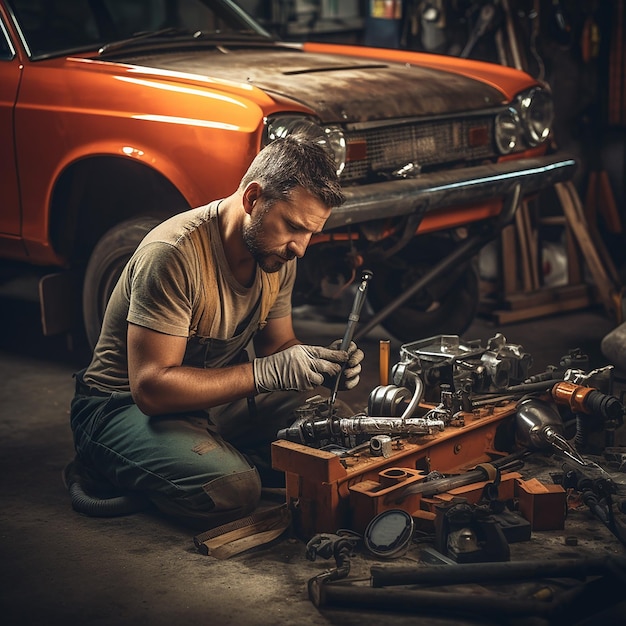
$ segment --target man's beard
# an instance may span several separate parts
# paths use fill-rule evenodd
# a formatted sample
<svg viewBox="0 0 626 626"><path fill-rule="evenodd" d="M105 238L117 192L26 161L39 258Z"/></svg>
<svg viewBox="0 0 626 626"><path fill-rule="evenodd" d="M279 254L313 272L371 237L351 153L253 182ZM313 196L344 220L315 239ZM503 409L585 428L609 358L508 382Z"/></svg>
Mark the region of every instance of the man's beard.
<svg viewBox="0 0 626 626"><path fill-rule="evenodd" d="M279 271L284 263L277 259L272 259L273 256L278 256L283 259L290 260L295 258L295 254L287 250L283 252L268 248L265 244L262 228L263 219L266 213L265 211L261 211L251 218L250 225L243 225L242 232L243 239L250 253L262 270L268 273L273 273Z"/></svg>

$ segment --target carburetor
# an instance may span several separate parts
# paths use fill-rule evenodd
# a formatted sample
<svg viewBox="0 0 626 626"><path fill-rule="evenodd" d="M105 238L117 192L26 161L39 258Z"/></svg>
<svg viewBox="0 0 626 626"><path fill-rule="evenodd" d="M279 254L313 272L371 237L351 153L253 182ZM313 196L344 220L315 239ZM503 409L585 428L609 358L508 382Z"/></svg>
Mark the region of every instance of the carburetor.
<svg viewBox="0 0 626 626"><path fill-rule="evenodd" d="M486 347L482 347L479 340L467 341L463 340L457 335L440 335L403 345L400 351L400 361L392 368L392 376L394 384L400 387L411 386L416 374L424 383L424 400L432 402L439 401L443 385L445 390L460 398L477 394L500 391L525 380L532 365L532 356L519 345L509 344L501 333L497 333L487 341Z"/></svg>

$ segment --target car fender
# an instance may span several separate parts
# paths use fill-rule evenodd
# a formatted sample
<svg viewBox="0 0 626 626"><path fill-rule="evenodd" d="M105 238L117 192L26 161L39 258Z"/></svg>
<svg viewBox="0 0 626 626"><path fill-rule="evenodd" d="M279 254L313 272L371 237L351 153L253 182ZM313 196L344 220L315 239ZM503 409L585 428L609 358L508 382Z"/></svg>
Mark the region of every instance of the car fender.
<svg viewBox="0 0 626 626"><path fill-rule="evenodd" d="M113 74L110 62L103 77L82 71L72 72L57 84L49 64L44 70L50 77L45 95L29 88L40 83L35 75L41 66L29 65L25 69L22 91L16 112L16 132L19 136L22 189L22 233L32 262L55 263L59 261L49 244L50 218L42 219L42 206L50 206L56 184L64 172L83 159L106 156L137 161L156 171L178 189L190 206L196 206L233 192L247 166L259 150L264 117L284 106L255 88L239 89L233 84L225 91L210 91L205 86L183 85L177 80L163 80L127 70ZM114 105L105 109L94 102L105 88ZM64 137L62 142L46 141L47 134ZM71 82L83 80L82 90L74 89ZM297 103L289 103L292 110L303 110ZM242 93L253 94L254 98L244 99ZM92 111L99 117L96 125ZM81 63L70 62L80 69Z"/></svg>

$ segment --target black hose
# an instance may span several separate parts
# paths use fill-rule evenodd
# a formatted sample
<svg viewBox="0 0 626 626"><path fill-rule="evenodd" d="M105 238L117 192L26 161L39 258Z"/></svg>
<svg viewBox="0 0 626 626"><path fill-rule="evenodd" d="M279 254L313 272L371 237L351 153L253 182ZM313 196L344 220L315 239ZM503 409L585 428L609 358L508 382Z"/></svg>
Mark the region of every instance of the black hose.
<svg viewBox="0 0 626 626"><path fill-rule="evenodd" d="M108 498L103 498L90 495L85 492L80 482L74 482L69 488L72 506L75 511L93 517L115 517L133 514L145 510L150 505L150 501L146 498L138 494L130 494L115 496Z"/></svg>
<svg viewBox="0 0 626 626"><path fill-rule="evenodd" d="M588 444L588 438L593 422L595 421L592 416L580 413L577 413L575 418L576 428L574 442L574 446L577 451L581 453L585 452Z"/></svg>
<svg viewBox="0 0 626 626"><path fill-rule="evenodd" d="M120 494L109 497L98 496L87 492L83 485L89 479L84 479L81 475L78 461L74 461L65 468L63 478L70 495L72 507L76 512L92 517L115 517L133 514L147 509L151 504L148 498L140 494Z"/></svg>

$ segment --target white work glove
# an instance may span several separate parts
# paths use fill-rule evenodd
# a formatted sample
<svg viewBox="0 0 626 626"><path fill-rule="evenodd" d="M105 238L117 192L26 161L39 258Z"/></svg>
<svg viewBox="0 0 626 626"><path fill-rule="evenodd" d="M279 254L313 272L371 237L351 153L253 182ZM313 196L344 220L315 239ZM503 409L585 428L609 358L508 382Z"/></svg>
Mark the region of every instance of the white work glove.
<svg viewBox="0 0 626 626"><path fill-rule="evenodd" d="M257 393L284 390L295 390L300 391L311 390L321 385L327 380L333 380L341 370L341 365L349 360L349 352L316 346L298 344L271 355L253 360L253 369L255 385Z"/></svg>
<svg viewBox="0 0 626 626"><path fill-rule="evenodd" d="M350 390L358 385L360 378L360 373L362 368L361 363L364 357L363 351L358 348L353 340L348 347L348 358L346 362L345 367L339 382L338 390ZM325 379L323 385L333 390L336 382L335 377ZM328 347L330 350L339 350L343 339L339 339L332 342Z"/></svg>

